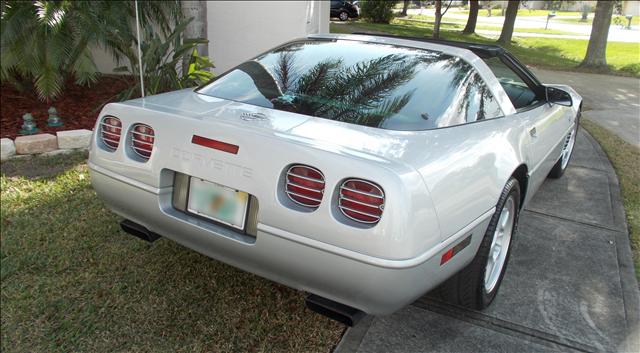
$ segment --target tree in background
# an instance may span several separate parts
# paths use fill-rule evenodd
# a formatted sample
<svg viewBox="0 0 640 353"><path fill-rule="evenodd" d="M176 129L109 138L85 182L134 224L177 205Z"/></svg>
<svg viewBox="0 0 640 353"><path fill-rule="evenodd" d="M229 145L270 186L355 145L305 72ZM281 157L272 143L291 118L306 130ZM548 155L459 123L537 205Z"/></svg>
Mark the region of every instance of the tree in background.
<svg viewBox="0 0 640 353"><path fill-rule="evenodd" d="M563 6L567 6L572 5L577 2L576 1L570 0L545 0L544 8L548 10L554 11L561 10Z"/></svg>
<svg viewBox="0 0 640 353"><path fill-rule="evenodd" d="M442 11L442 0L436 0L435 3L435 20L434 24L433 37L434 39L438 39L439 37L442 18L446 13L450 7L452 3L452 1L451 0L447 2L446 10Z"/></svg>
<svg viewBox="0 0 640 353"><path fill-rule="evenodd" d="M492 9L497 6L499 5L496 1L492 1L486 0L488 1L483 1L483 5L487 10L487 17L491 17L492 15Z"/></svg>
<svg viewBox="0 0 640 353"><path fill-rule="evenodd" d="M602 69L607 69L606 56L606 50L608 34L614 7L614 1L605 1L599 0L596 6L589 43L588 44L586 55L579 67L584 67Z"/></svg>
<svg viewBox="0 0 640 353"><path fill-rule="evenodd" d="M497 42L504 45L507 45L511 43L516 18L519 6L520 1L512 1L510 0L506 9L505 18L501 34Z"/></svg>
<svg viewBox="0 0 640 353"><path fill-rule="evenodd" d="M469 3L470 8L468 20L464 29L462 33L465 34L471 34L475 33L475 29L476 27L479 9L479 5L478 0L470 0Z"/></svg>
<svg viewBox="0 0 640 353"><path fill-rule="evenodd" d="M395 5L395 1L375 0L363 0L361 3L361 17L370 22L377 23L382 23L389 24L393 16L393 9Z"/></svg>
<svg viewBox="0 0 640 353"><path fill-rule="evenodd" d="M401 14L403 16L407 16L407 12L410 0L404 0L403 3L403 8Z"/></svg>
<svg viewBox="0 0 640 353"><path fill-rule="evenodd" d="M442 16L442 1L440 0L436 0L435 3L435 20L434 24L433 37L434 39L438 39L439 37L440 28Z"/></svg>

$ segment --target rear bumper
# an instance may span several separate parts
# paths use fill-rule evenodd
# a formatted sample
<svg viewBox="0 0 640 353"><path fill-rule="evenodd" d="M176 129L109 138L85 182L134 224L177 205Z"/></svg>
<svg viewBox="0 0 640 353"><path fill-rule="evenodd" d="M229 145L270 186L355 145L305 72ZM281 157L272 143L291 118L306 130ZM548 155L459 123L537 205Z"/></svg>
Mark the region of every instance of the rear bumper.
<svg viewBox="0 0 640 353"><path fill-rule="evenodd" d="M417 257L405 260L391 260L376 258L339 248L267 225L258 223L257 237L248 242L245 236L177 211L171 207L171 187L157 189L129 179L89 163L93 186L98 194L114 212L182 245L233 266L294 288L321 296L375 315L389 314L409 304L452 275L464 266L473 258L490 218L490 211L439 247ZM457 239L473 234L471 245L444 265L440 265L441 256Z"/></svg>

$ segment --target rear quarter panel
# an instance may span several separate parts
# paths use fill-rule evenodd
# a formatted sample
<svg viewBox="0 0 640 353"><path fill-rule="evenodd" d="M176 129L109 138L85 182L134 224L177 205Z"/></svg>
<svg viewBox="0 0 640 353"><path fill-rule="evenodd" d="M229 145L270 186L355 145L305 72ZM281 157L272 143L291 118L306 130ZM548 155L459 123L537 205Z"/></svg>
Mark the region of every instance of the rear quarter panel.
<svg viewBox="0 0 640 353"><path fill-rule="evenodd" d="M437 213L443 238L448 238L481 215L492 209L497 203L499 195L512 174L518 166L526 162L526 144L527 138L524 132L524 122L515 116L507 116L501 118L425 132L426 141L424 150L414 156L414 164L422 176L428 188Z"/></svg>

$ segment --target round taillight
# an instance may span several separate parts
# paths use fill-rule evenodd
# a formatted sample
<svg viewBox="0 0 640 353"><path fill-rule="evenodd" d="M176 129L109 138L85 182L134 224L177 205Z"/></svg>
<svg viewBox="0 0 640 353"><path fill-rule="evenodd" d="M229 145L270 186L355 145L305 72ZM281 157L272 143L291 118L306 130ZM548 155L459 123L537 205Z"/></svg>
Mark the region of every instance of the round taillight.
<svg viewBox="0 0 640 353"><path fill-rule="evenodd" d="M116 150L119 145L120 137L121 137L122 125L121 121L117 117L107 116L102 119L100 126L100 136L102 141L107 148L112 150L112 151Z"/></svg>
<svg viewBox="0 0 640 353"><path fill-rule="evenodd" d="M370 224L376 224L380 219L384 209L385 196L381 187L372 182L360 179L348 179L341 184L339 192L340 192L338 205L341 212L347 217L358 222Z"/></svg>
<svg viewBox="0 0 640 353"><path fill-rule="evenodd" d="M321 203L324 191L325 183L323 174L318 169L303 165L294 165L287 170L286 177L286 194L292 201L300 205L311 208L317 208Z"/></svg>
<svg viewBox="0 0 640 353"><path fill-rule="evenodd" d="M135 153L146 160L150 158L152 152L155 139L154 130L149 126L145 124L135 124L131 130L131 134L132 148Z"/></svg>

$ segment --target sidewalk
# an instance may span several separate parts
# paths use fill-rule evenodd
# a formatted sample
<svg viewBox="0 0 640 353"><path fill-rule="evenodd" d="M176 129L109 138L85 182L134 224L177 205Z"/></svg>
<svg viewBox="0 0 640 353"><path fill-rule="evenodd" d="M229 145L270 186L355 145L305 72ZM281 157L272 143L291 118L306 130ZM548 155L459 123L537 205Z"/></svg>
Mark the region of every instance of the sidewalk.
<svg viewBox="0 0 640 353"><path fill-rule="evenodd" d="M547 181L521 216L519 233L515 241L512 256L500 291L492 306L485 311L479 312L446 304L426 296L393 315L365 319L357 326L349 329L336 349L336 353L357 352L468 352L640 351L640 295L635 277L617 178L609 161L595 140L584 131L580 131L570 167L561 179Z"/></svg>

